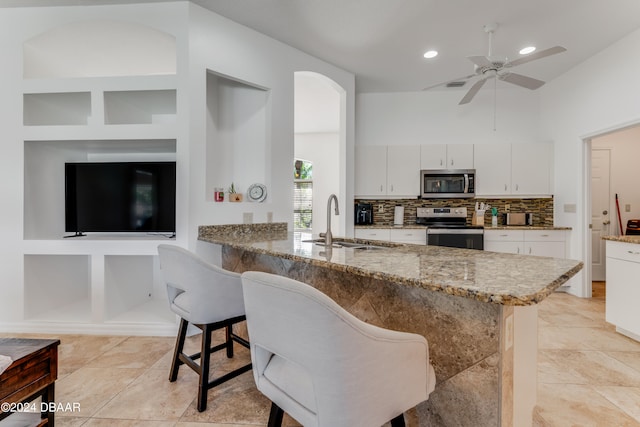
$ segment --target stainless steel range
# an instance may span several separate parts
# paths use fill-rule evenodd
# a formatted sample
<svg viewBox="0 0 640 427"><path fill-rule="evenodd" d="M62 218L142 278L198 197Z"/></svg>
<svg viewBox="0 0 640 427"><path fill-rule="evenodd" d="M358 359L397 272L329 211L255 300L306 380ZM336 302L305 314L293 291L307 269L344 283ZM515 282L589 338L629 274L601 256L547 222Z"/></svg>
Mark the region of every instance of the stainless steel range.
<svg viewBox="0 0 640 427"><path fill-rule="evenodd" d="M438 208L417 208L417 212L416 223L427 226L427 245L442 246L483 250L483 239L484 228L481 226L475 226L467 225L466 221L467 217L467 207L442 207Z"/></svg>

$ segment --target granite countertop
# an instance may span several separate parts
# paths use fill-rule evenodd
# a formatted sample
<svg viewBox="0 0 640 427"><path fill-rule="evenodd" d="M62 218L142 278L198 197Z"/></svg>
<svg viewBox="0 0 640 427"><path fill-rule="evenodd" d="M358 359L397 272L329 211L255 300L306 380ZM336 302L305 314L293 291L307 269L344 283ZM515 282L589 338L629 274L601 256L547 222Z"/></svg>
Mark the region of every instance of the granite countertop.
<svg viewBox="0 0 640 427"><path fill-rule="evenodd" d="M324 247L304 240L310 235L287 232L286 223L266 224L206 226L199 226L199 240L300 262L305 262L360 276L374 277L406 285L502 305L532 305L538 303L582 269L582 262L573 260L488 252L475 250L360 240L333 238L339 240L366 244L371 243L382 247L374 249L335 248L327 252Z"/></svg>
<svg viewBox="0 0 640 427"><path fill-rule="evenodd" d="M485 231L488 230L572 230L572 227L548 226L525 226L527 225L519 226L507 226L501 225L503 226L498 226L494 227L490 226L485 226Z"/></svg>
<svg viewBox="0 0 640 427"><path fill-rule="evenodd" d="M504 225L493 227L487 224L484 228L485 232L487 230L571 230L571 227L543 226L504 226ZM426 226L418 224L406 224L401 226L391 225L381 225L376 224L372 225L355 225L355 229L425 229Z"/></svg>
<svg viewBox="0 0 640 427"><path fill-rule="evenodd" d="M603 236L602 239L605 240L620 242L635 244L640 244L640 235L629 235L615 236L612 235L608 236Z"/></svg>

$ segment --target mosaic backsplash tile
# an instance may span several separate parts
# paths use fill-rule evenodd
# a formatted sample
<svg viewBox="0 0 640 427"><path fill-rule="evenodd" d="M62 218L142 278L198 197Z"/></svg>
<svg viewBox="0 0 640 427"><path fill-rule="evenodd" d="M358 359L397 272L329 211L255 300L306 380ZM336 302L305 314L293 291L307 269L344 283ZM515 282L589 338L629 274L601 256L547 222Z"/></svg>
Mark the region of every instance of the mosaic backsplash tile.
<svg viewBox="0 0 640 427"><path fill-rule="evenodd" d="M470 226L476 202L483 202L498 208L498 225L504 225L503 215L506 211L504 205L510 205L510 213L526 212L533 214L533 226L550 227L554 226L554 198L512 199L489 199L476 198L472 199L397 199L393 200L357 199L355 203L371 203L373 207L373 215L374 225L393 225L394 215L394 206L399 205L404 206L404 225L416 224L416 208L421 207L466 207L468 212L467 222ZM485 216L485 223L490 225L490 214L488 211ZM382 206L382 212L379 211Z"/></svg>

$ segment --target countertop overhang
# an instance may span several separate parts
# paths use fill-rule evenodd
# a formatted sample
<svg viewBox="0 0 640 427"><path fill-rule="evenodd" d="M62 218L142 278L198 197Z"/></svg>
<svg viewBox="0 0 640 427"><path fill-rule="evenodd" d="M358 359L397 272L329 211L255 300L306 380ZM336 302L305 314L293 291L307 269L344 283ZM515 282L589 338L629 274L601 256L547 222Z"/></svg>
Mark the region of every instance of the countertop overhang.
<svg viewBox="0 0 640 427"><path fill-rule="evenodd" d="M603 236L602 239L605 240L635 244L640 244L640 235L628 235L616 236L610 235L608 236Z"/></svg>
<svg viewBox="0 0 640 427"><path fill-rule="evenodd" d="M336 248L329 251L321 245L305 241L310 236L299 233L287 232L287 223L271 223L267 224L245 224L200 226L198 240L252 252L315 265L359 276L377 278L405 285L501 305L523 306L537 304L582 269L584 263L574 260L498 253L485 251L407 244L396 244L385 242L335 238L344 241L374 244L383 248L372 249Z"/></svg>

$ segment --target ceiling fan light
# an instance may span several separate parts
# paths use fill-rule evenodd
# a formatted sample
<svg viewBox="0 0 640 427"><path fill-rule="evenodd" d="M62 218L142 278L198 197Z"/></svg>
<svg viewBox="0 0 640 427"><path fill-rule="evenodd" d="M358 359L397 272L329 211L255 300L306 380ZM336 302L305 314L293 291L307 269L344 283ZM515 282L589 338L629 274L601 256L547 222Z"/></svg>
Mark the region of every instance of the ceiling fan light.
<svg viewBox="0 0 640 427"><path fill-rule="evenodd" d="M533 52L537 49L536 48L535 46L529 46L524 48L523 48L518 52L522 55L525 55Z"/></svg>
<svg viewBox="0 0 640 427"><path fill-rule="evenodd" d="M433 58L438 55L438 52L434 50L428 50L430 51L426 51L423 56L425 57L423 58L429 59Z"/></svg>

